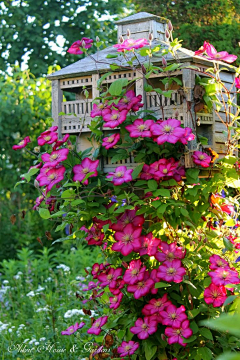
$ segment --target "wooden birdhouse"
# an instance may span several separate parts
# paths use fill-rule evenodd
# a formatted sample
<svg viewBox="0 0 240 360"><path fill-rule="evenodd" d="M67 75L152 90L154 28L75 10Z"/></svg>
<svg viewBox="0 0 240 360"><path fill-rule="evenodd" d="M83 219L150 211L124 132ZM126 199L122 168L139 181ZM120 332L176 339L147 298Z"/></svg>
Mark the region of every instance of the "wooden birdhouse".
<svg viewBox="0 0 240 360"><path fill-rule="evenodd" d="M202 106L202 87L196 85L196 75L204 76L202 72L213 66L212 62L202 57L194 56L194 52L181 47L177 52L178 61L183 64L185 68L171 71L151 74L150 79L154 86L159 87L160 80L167 76L178 78L180 82L171 87L171 98L162 96L159 104L159 97L155 91L144 92L144 80L138 80L135 84L135 95L141 95L144 103L144 108L155 112L155 116L162 119L175 118L179 119L185 127L189 127L196 130L197 134L208 139L208 146L221 155L226 154L226 128L221 120L225 114L220 111L218 116L215 111L209 112ZM110 54L116 54L116 49L111 47L99 51L91 57L86 57L48 76L52 83L52 116L54 120L54 125L58 125L60 136L68 133L78 135L78 151L91 147L88 139L91 132L88 126L92 120L90 116L93 99L99 95L97 84L98 79L105 73L111 71L110 65L117 60L105 57ZM167 48L165 33L168 20L145 12L141 12L116 22L118 29L118 37L123 36L126 40L126 34L129 29L133 39L148 38L150 32L153 37L153 46L160 45ZM135 71L114 71L103 80L103 85L109 85L117 79L126 78L130 80L139 77L137 65ZM228 90L234 81L234 72L221 71L221 78ZM104 159L104 171L108 172L115 168L120 163L112 164L109 159ZM151 62L162 67L162 59L159 55L151 57ZM121 164L125 164L130 168L136 166L133 159L121 160ZM194 166L190 154L185 156L185 166L190 167ZM176 61L169 52L164 58L170 64ZM189 151L196 149L197 144L192 140L189 144ZM89 97L85 98L83 89L88 89ZM192 70L190 66L197 66L200 71ZM230 91L236 91L233 86ZM189 112L190 107L193 114Z"/></svg>

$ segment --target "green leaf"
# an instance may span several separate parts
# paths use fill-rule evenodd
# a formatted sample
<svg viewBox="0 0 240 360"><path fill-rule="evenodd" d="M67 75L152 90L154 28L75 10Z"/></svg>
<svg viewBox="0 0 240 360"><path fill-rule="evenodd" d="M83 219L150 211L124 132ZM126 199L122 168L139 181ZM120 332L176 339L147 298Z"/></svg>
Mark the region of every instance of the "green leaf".
<svg viewBox="0 0 240 360"><path fill-rule="evenodd" d="M109 76L112 75L112 72L109 72L107 73L102 76L101 77L97 82L97 86L99 87L104 80Z"/></svg>
<svg viewBox="0 0 240 360"><path fill-rule="evenodd" d="M229 241L230 240L225 237L223 237L223 242L226 249L230 251L233 250L233 244Z"/></svg>
<svg viewBox="0 0 240 360"><path fill-rule="evenodd" d="M44 219L48 219L52 216L51 215L48 209L40 208L39 211L39 215Z"/></svg>
<svg viewBox="0 0 240 360"><path fill-rule="evenodd" d="M116 58L120 55L116 54L109 54L105 57L108 58Z"/></svg>
<svg viewBox="0 0 240 360"><path fill-rule="evenodd" d="M144 163L141 163L143 164L139 164L133 171L132 174L132 178L135 179L136 179L142 170L142 169L144 165Z"/></svg>
<svg viewBox="0 0 240 360"><path fill-rule="evenodd" d="M157 346L153 346L151 343L151 345L146 342L145 341L144 346L146 360L151 360L154 356L155 355L157 350Z"/></svg>
<svg viewBox="0 0 240 360"><path fill-rule="evenodd" d="M171 195L170 191L167 189L160 189L156 190L153 194L155 196L161 196L169 198Z"/></svg>
<svg viewBox="0 0 240 360"><path fill-rule="evenodd" d="M200 135L197 135L197 136L199 140L202 145L208 145L208 138L205 137Z"/></svg>
<svg viewBox="0 0 240 360"><path fill-rule="evenodd" d="M197 316L200 312L200 310L198 309L191 309L193 310L189 310L188 313L188 318L191 319L192 319Z"/></svg>
<svg viewBox="0 0 240 360"><path fill-rule="evenodd" d="M213 337L211 331L209 329L205 328L200 328L199 331L202 336L212 341L213 341Z"/></svg>
<svg viewBox="0 0 240 360"><path fill-rule="evenodd" d="M51 215L51 218L55 218L63 215L66 214L66 211L59 211Z"/></svg>
<svg viewBox="0 0 240 360"><path fill-rule="evenodd" d="M124 78L122 79L118 79L113 82L110 86L108 92L113 96L117 96L121 95L123 88L123 87L127 86L128 82L128 79Z"/></svg>
<svg viewBox="0 0 240 360"><path fill-rule="evenodd" d="M239 297L236 295L232 295L228 297L225 301L223 305L224 306L226 306L230 304L237 298Z"/></svg>
<svg viewBox="0 0 240 360"><path fill-rule="evenodd" d="M200 355L202 360L211 360L212 358L212 353L210 349L206 347L201 347L197 349L197 354Z"/></svg>
<svg viewBox="0 0 240 360"><path fill-rule="evenodd" d="M23 183L26 183L25 180L20 180L22 181L19 181L15 184L14 189L19 185Z"/></svg>
<svg viewBox="0 0 240 360"><path fill-rule="evenodd" d="M86 202L81 199L77 199L71 202L71 206L75 206L81 204L81 203L85 203Z"/></svg>
<svg viewBox="0 0 240 360"><path fill-rule="evenodd" d="M75 196L75 191L70 189L63 191L62 196L61 194L61 198L68 200L70 200L74 198Z"/></svg>
<svg viewBox="0 0 240 360"><path fill-rule="evenodd" d="M185 337L183 342L186 343L190 343L196 340L197 336L194 335L190 337L191 338L185 339Z"/></svg>
<svg viewBox="0 0 240 360"><path fill-rule="evenodd" d="M168 65L168 66L164 68L164 72L169 71L173 71L179 68L182 64L178 64L174 63L170 65Z"/></svg>
<svg viewBox="0 0 240 360"><path fill-rule="evenodd" d="M205 320L200 323L204 325L218 331L228 332L238 337L240 337L240 329L239 325L240 321L240 314L232 314L231 316L228 312L228 314L223 314L219 316L219 317L215 319Z"/></svg>
<svg viewBox="0 0 240 360"><path fill-rule="evenodd" d="M148 180L148 186L151 191L153 191L157 189L158 187L158 183L154 180Z"/></svg>
<svg viewBox="0 0 240 360"><path fill-rule="evenodd" d="M238 353L229 352L225 352L218 357L217 358L216 360L240 360L240 354Z"/></svg>
<svg viewBox="0 0 240 360"><path fill-rule="evenodd" d="M189 216L189 212L185 209L186 208L180 207L180 211L182 214L183 215L187 217Z"/></svg>
<svg viewBox="0 0 240 360"><path fill-rule="evenodd" d="M155 284L155 288L163 288L171 286L169 283L162 282L158 282L156 283Z"/></svg>

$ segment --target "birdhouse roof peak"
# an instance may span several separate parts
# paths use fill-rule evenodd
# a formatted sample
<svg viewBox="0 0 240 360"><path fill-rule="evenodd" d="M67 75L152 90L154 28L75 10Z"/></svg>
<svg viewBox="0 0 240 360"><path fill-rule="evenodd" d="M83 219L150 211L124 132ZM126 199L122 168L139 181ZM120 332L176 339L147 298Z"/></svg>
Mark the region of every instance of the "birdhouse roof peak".
<svg viewBox="0 0 240 360"><path fill-rule="evenodd" d="M154 20L157 22L163 23L167 23L168 20L167 19L147 12L140 12L135 14L119 20L115 22L118 25L123 25L131 23L137 23L144 22L150 20Z"/></svg>

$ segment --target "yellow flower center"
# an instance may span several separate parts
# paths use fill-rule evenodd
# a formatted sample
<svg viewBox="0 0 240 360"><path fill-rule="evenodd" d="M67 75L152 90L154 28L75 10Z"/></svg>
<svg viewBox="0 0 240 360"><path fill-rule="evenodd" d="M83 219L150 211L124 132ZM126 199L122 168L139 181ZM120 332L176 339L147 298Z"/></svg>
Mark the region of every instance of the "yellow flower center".
<svg viewBox="0 0 240 360"><path fill-rule="evenodd" d="M113 276L114 275L111 274L107 275L107 279L110 280L114 279L113 278Z"/></svg>
<svg viewBox="0 0 240 360"><path fill-rule="evenodd" d="M58 154L54 154L53 155L52 154L50 158L51 160L55 160L60 156Z"/></svg>
<svg viewBox="0 0 240 360"><path fill-rule="evenodd" d="M20 143L19 141L19 145L23 145L24 144L24 140L23 139Z"/></svg>
<svg viewBox="0 0 240 360"><path fill-rule="evenodd" d="M138 130L141 132L145 130L145 125L143 124L138 126Z"/></svg>
<svg viewBox="0 0 240 360"><path fill-rule="evenodd" d="M131 273L133 275L137 275L138 273L138 269L133 269Z"/></svg>
<svg viewBox="0 0 240 360"><path fill-rule="evenodd" d="M49 178L47 179L52 180L56 178L56 174L52 174L47 177Z"/></svg>
<svg viewBox="0 0 240 360"><path fill-rule="evenodd" d="M83 168L82 172L85 174L89 172L89 168Z"/></svg>
<svg viewBox="0 0 240 360"><path fill-rule="evenodd" d="M100 321L99 321L95 322L96 323L92 326L96 327L99 327L100 323Z"/></svg>
<svg viewBox="0 0 240 360"><path fill-rule="evenodd" d="M223 271L222 276L223 279L226 279L228 275L228 272L227 271Z"/></svg>
<svg viewBox="0 0 240 360"><path fill-rule="evenodd" d="M132 346L128 345L126 346L125 347L125 351L128 351L132 348L130 347Z"/></svg>
<svg viewBox="0 0 240 360"><path fill-rule="evenodd" d="M172 127L168 125L167 124L164 128L165 132L170 133L172 129Z"/></svg>
<svg viewBox="0 0 240 360"><path fill-rule="evenodd" d="M49 141L51 138L51 136L48 135L43 138L47 141Z"/></svg>
<svg viewBox="0 0 240 360"><path fill-rule="evenodd" d="M123 172L119 171L115 173L115 177L119 178L123 176L124 175Z"/></svg>
<svg viewBox="0 0 240 360"><path fill-rule="evenodd" d="M165 174L168 173L168 170L166 168L161 171Z"/></svg>
<svg viewBox="0 0 240 360"><path fill-rule="evenodd" d="M172 313L170 317L172 318L170 319L176 319L176 314L174 313Z"/></svg>
<svg viewBox="0 0 240 360"><path fill-rule="evenodd" d="M143 328L144 330L148 328L148 325L147 324L143 324L142 326L142 330Z"/></svg>
<svg viewBox="0 0 240 360"><path fill-rule="evenodd" d="M112 114L112 119L114 120L118 119L118 114L114 114L113 116Z"/></svg>
<svg viewBox="0 0 240 360"><path fill-rule="evenodd" d="M176 269L174 268L168 268L167 273L170 274L175 274L176 273Z"/></svg>
<svg viewBox="0 0 240 360"><path fill-rule="evenodd" d="M109 137L107 140L107 142L111 143L112 141L113 143L114 138L113 137Z"/></svg>
<svg viewBox="0 0 240 360"><path fill-rule="evenodd" d="M204 155L200 155L199 158L201 160L203 160L205 158Z"/></svg>

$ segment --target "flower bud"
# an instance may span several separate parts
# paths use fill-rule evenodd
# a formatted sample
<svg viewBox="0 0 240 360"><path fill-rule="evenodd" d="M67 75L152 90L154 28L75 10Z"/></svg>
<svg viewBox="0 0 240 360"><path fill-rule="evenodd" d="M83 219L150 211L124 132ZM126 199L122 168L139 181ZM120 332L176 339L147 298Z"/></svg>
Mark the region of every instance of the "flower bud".
<svg viewBox="0 0 240 360"><path fill-rule="evenodd" d="M161 339L164 341L166 341L166 336L163 334L161 334Z"/></svg>
<svg viewBox="0 0 240 360"><path fill-rule="evenodd" d="M197 123L196 121L197 126L200 126L201 122L200 124L200 118L197 118Z"/></svg>
<svg viewBox="0 0 240 360"><path fill-rule="evenodd" d="M188 296L188 299L191 303L192 299L192 295L190 293Z"/></svg>
<svg viewBox="0 0 240 360"><path fill-rule="evenodd" d="M203 243L207 243L207 238L204 238Z"/></svg>
<svg viewBox="0 0 240 360"><path fill-rule="evenodd" d="M82 42L82 46L80 46L84 48L86 45L86 43L83 39Z"/></svg>
<svg viewBox="0 0 240 360"><path fill-rule="evenodd" d="M126 34L128 38L130 37L131 33L129 29L128 28Z"/></svg>
<svg viewBox="0 0 240 360"><path fill-rule="evenodd" d="M123 36L120 36L119 41L120 45L121 44L125 41L124 40Z"/></svg>
<svg viewBox="0 0 240 360"><path fill-rule="evenodd" d="M39 183L35 178L34 182L34 186L35 188L39 188Z"/></svg>
<svg viewBox="0 0 240 360"><path fill-rule="evenodd" d="M153 41L154 37L153 39L153 34L151 33L149 33L149 40L150 42Z"/></svg>
<svg viewBox="0 0 240 360"><path fill-rule="evenodd" d="M68 144L67 147L70 151L74 149L74 145L70 144Z"/></svg>
<svg viewBox="0 0 240 360"><path fill-rule="evenodd" d="M179 287L180 292L183 292L183 286L181 284Z"/></svg>
<svg viewBox="0 0 240 360"><path fill-rule="evenodd" d="M34 152L39 153L40 151L40 146L36 146L35 148L34 146Z"/></svg>
<svg viewBox="0 0 240 360"><path fill-rule="evenodd" d="M167 25L170 32L171 31L173 30L173 27L171 22L170 19Z"/></svg>
<svg viewBox="0 0 240 360"><path fill-rule="evenodd" d="M100 39L97 35L96 37L96 42L99 42L100 40Z"/></svg>
<svg viewBox="0 0 240 360"><path fill-rule="evenodd" d="M174 117L178 118L179 114L179 112L180 111L176 110Z"/></svg>
<svg viewBox="0 0 240 360"><path fill-rule="evenodd" d="M162 63L165 68L167 66L167 62L165 58L163 56L162 61Z"/></svg>
<svg viewBox="0 0 240 360"><path fill-rule="evenodd" d="M166 28L165 35L166 39L169 39L170 35L168 30Z"/></svg>

